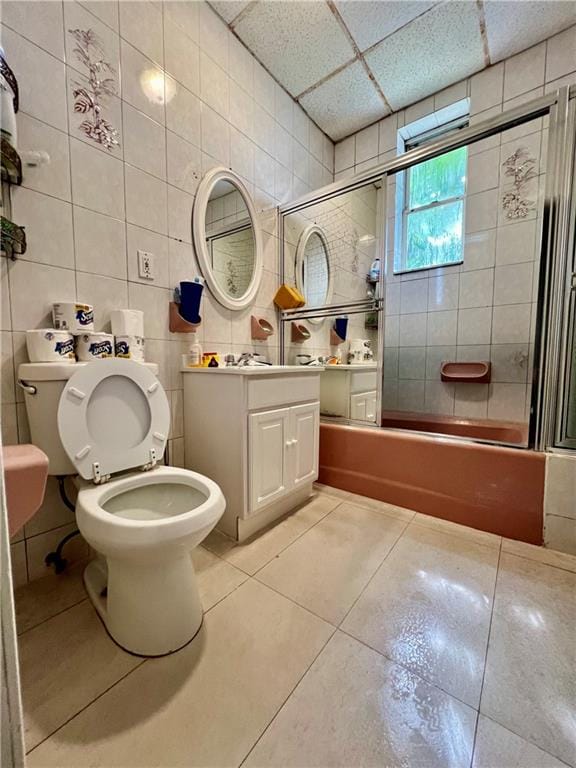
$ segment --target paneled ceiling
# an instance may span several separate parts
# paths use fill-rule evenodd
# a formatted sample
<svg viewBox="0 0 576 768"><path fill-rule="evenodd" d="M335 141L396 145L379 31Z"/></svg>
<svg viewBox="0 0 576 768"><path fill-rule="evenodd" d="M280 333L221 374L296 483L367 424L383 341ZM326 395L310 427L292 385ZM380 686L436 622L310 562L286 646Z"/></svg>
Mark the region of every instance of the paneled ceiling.
<svg viewBox="0 0 576 768"><path fill-rule="evenodd" d="M210 0L212 6L255 56L331 138L338 140L388 114L415 102L507 57L519 52L576 23L576 2L572 0L445 0L441 2L426 0L251 0Z"/></svg>

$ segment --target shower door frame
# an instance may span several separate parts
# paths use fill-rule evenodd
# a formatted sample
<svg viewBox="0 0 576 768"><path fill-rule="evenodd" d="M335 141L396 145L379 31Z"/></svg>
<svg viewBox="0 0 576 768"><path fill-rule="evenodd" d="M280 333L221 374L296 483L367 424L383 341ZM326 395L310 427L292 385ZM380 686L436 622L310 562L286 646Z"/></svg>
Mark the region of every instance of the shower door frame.
<svg viewBox="0 0 576 768"><path fill-rule="evenodd" d="M540 279L534 339L534 360L532 374L532 404L529 422L528 446L510 446L522 449L548 450L555 445L558 420L558 401L553 395L559 384L561 325L553 316L555 282L551 278L553 272L558 270L559 261L563 263L569 248L570 236L569 230L572 174L572 164L562 164L562 158L574 158L574 115L576 92L576 84L563 87L432 143L417 147L387 162L376 164L370 169L333 183L279 207L280 271L281 283L285 281L284 217L372 183L382 182L381 194L386 205L387 178L454 149L469 145L542 117L549 116L548 150L546 169L546 186L540 235ZM327 305L316 312L304 309L280 311L280 362L285 365L285 324L292 320L340 315L346 309ZM324 421L337 422L358 426L390 429L382 426L383 353L378 358L378 411L381 423L375 425L342 418L321 417ZM379 316L379 349L384 350L384 304L385 288L384 269L380 270L378 310ZM496 442L477 438L407 430L437 440L453 439L468 442L492 444ZM383 265L387 249L386 207L380 221L380 258ZM361 303L355 302L347 306L354 310Z"/></svg>

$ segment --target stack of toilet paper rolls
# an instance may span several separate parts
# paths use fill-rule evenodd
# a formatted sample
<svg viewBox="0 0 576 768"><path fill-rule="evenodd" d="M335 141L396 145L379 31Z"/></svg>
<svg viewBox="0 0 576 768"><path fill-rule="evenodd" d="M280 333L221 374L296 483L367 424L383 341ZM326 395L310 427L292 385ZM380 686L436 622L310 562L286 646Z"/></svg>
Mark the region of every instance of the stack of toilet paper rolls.
<svg viewBox="0 0 576 768"><path fill-rule="evenodd" d="M111 316L111 320L112 332L115 338L115 356L126 359L131 359L138 362L144 362L144 316L142 311L126 309L112 311Z"/></svg>
<svg viewBox="0 0 576 768"><path fill-rule="evenodd" d="M26 334L27 351L31 362L74 362L78 360L84 362L115 357L144 362L144 321L143 312L136 310L114 310L111 314L112 333L94 332L94 311L91 305L72 302L60 302L53 305L53 328L28 330Z"/></svg>

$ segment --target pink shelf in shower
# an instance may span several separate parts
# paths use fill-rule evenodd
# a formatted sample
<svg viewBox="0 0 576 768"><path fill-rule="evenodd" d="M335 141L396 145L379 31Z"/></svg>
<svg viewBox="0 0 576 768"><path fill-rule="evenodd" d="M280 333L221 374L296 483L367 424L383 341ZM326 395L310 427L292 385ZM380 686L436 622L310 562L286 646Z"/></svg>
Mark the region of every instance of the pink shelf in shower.
<svg viewBox="0 0 576 768"><path fill-rule="evenodd" d="M487 361L481 361L479 362L443 362L441 365L441 380L448 382L490 383L491 375L491 363Z"/></svg>

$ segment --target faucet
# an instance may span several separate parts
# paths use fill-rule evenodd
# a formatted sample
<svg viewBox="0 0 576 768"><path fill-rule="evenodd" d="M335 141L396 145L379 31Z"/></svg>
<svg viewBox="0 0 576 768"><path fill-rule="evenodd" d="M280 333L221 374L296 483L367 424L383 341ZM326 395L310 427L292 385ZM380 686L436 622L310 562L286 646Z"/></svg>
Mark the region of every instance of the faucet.
<svg viewBox="0 0 576 768"><path fill-rule="evenodd" d="M272 364L268 361L256 359L260 357L259 353L247 352L243 352L240 356L237 362L238 367L253 366L267 366Z"/></svg>

